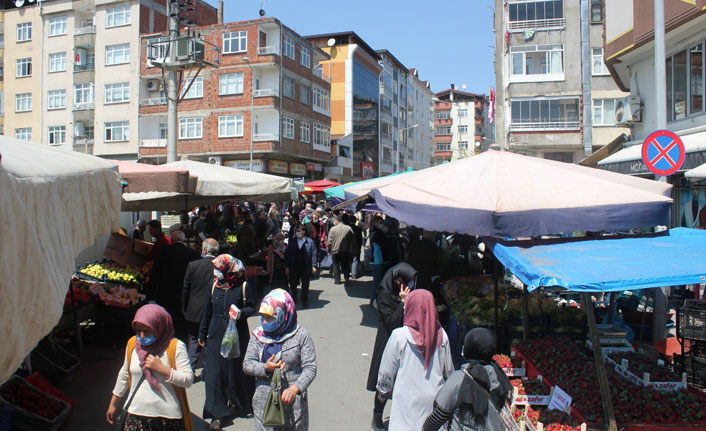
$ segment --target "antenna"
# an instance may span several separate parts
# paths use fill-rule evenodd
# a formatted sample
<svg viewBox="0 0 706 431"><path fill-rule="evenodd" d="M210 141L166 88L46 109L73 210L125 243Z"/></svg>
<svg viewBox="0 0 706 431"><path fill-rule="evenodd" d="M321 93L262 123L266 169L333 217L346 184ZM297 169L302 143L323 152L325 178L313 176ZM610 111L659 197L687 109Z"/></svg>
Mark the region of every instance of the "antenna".
<svg viewBox="0 0 706 431"><path fill-rule="evenodd" d="M261 3L261 7L259 11L259 15L260 17L264 17L266 14L265 10L264 9L265 0L261 0L260 3Z"/></svg>

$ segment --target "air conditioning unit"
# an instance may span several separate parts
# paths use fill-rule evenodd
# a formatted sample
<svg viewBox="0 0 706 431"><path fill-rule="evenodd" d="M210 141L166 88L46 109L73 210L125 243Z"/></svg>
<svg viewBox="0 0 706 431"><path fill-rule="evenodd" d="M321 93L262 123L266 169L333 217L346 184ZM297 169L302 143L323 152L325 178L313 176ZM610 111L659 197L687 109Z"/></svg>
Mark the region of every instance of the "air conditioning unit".
<svg viewBox="0 0 706 431"><path fill-rule="evenodd" d="M631 95L626 97L616 100L615 105L615 119L617 124L624 124L628 123L641 122L641 118L642 110L639 95Z"/></svg>
<svg viewBox="0 0 706 431"><path fill-rule="evenodd" d="M75 122L74 125L74 137L78 138L87 136L86 135L85 128L85 124L82 122Z"/></svg>
<svg viewBox="0 0 706 431"><path fill-rule="evenodd" d="M147 91L154 92L159 91L160 85L160 81L157 79L148 79L146 83L146 87Z"/></svg>
<svg viewBox="0 0 706 431"><path fill-rule="evenodd" d="M209 164L218 165L222 165L222 157L220 156L210 156L208 162Z"/></svg>

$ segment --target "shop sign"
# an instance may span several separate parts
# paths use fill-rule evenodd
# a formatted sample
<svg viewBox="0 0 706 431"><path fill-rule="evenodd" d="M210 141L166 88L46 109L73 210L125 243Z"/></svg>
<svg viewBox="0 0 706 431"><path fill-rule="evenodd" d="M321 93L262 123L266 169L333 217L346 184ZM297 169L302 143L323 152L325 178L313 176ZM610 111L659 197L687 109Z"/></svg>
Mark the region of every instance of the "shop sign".
<svg viewBox="0 0 706 431"><path fill-rule="evenodd" d="M304 176L306 176L307 172L307 167L305 164L299 163L290 163L290 167L289 171L291 175Z"/></svg>
<svg viewBox="0 0 706 431"><path fill-rule="evenodd" d="M361 165L361 174L362 180L364 180L374 178L375 174L375 167L373 163L369 162L362 162Z"/></svg>
<svg viewBox="0 0 706 431"><path fill-rule="evenodd" d="M551 395L534 395L518 394L513 397L513 404L520 405L547 405L550 403Z"/></svg>
<svg viewBox="0 0 706 431"><path fill-rule="evenodd" d="M232 161L227 161L223 163L223 166L244 170L250 170L250 160L234 160ZM254 159L253 162L253 167L252 171L257 172L265 172L265 161L262 159Z"/></svg>
<svg viewBox="0 0 706 431"><path fill-rule="evenodd" d="M269 160L269 172L279 174L287 174L289 170L288 163L283 161L273 160Z"/></svg>
<svg viewBox="0 0 706 431"><path fill-rule="evenodd" d="M307 165L307 169L308 171L321 172L323 171L323 167L322 165L318 163L308 162Z"/></svg>
<svg viewBox="0 0 706 431"><path fill-rule="evenodd" d="M549 403L548 410L556 410L565 411L571 404L573 398L569 395L558 386L554 386L554 389Z"/></svg>

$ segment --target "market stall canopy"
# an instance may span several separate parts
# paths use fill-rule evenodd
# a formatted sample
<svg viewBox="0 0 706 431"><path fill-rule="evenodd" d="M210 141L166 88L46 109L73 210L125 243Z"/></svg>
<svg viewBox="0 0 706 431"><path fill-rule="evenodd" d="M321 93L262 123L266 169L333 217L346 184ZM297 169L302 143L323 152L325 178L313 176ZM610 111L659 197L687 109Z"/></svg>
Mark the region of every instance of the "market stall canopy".
<svg viewBox="0 0 706 431"><path fill-rule="evenodd" d="M582 231L617 231L668 224L672 199L668 197L672 185L576 165L500 151L488 151L482 154L399 176L380 179L384 184L375 187L368 193L384 213L412 225L426 229L485 236L517 238ZM355 191L352 187L345 190L347 196Z"/></svg>
<svg viewBox="0 0 706 431"><path fill-rule="evenodd" d="M304 194L315 194L322 193L324 190L332 187L341 186L341 184L337 182L328 180L316 180L318 181L313 181L306 183L304 189L301 193Z"/></svg>
<svg viewBox="0 0 706 431"><path fill-rule="evenodd" d="M123 210L128 211L153 210L172 210L210 204L225 200L234 199L260 201L290 201L291 197L292 180L287 178L188 160L163 165L168 167L188 170L190 176L198 177L193 194L186 194L162 192L136 193L123 193Z"/></svg>
<svg viewBox="0 0 706 431"><path fill-rule="evenodd" d="M394 176L405 173L414 172L414 168L408 168L407 170L400 172L393 173L387 176L376 178L368 179L356 182L353 182L329 188L324 190L324 193L327 199L338 199L337 203L342 202L345 198L345 189L352 187L370 183L376 181L380 179Z"/></svg>
<svg viewBox="0 0 706 431"><path fill-rule="evenodd" d="M685 177L690 179L693 181L698 181L706 178L706 163L698 166L685 172L684 175Z"/></svg>
<svg viewBox="0 0 706 431"><path fill-rule="evenodd" d="M127 189L125 191L129 193L152 192L189 193L189 171L185 169L175 168L163 165L155 165L114 160L110 160L117 165L121 178L128 183Z"/></svg>
<svg viewBox="0 0 706 431"><path fill-rule="evenodd" d="M95 239L119 229L121 182L117 167L114 163L95 157L26 142L2 136L0 142L0 210L2 240L0 247L2 258L0 262L0 315L4 321L0 328L0 338L6 347L0 353L0 382L4 382L17 368L38 342L55 327L62 314L64 300L75 265L74 259L80 251L94 243Z"/></svg>
<svg viewBox="0 0 706 431"><path fill-rule="evenodd" d="M517 276L531 291L541 286L588 292L607 292L702 283L706 282L706 231L684 228L677 228L664 233L640 237L626 237L620 238L602 237L598 239L584 238L579 240L499 241L488 241L490 249L500 262Z"/></svg>

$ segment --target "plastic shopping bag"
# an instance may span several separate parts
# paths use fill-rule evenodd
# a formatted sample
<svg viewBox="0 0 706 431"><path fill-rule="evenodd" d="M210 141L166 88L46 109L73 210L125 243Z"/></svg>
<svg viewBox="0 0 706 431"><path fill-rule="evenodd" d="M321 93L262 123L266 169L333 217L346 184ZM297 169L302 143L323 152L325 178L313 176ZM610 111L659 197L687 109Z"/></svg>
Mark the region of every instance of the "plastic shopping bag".
<svg viewBox="0 0 706 431"><path fill-rule="evenodd" d="M323 256L321 259L320 263L320 267L322 267L327 268L332 266L332 257L327 251L323 250L319 251Z"/></svg>
<svg viewBox="0 0 706 431"><path fill-rule="evenodd" d="M224 335L222 340L220 352L221 356L225 358L230 359L237 358L241 356L239 344L238 329L237 331L236 321L228 318L228 324Z"/></svg>

